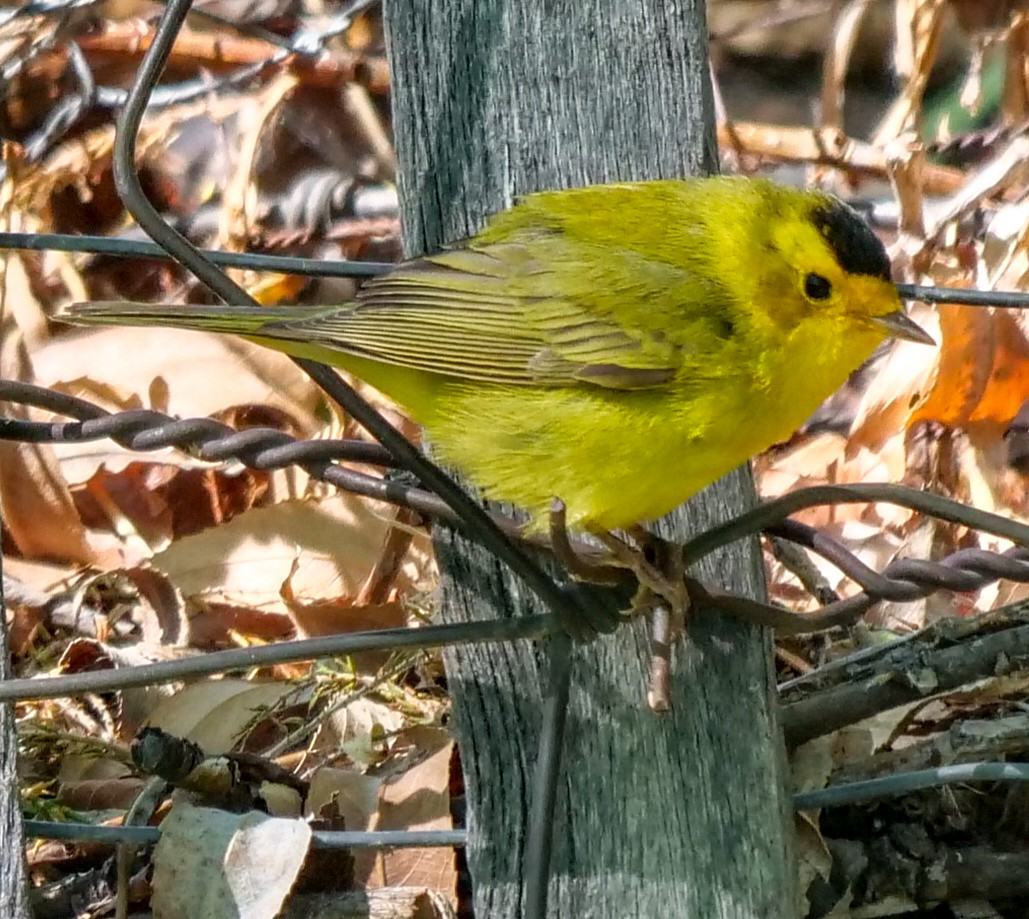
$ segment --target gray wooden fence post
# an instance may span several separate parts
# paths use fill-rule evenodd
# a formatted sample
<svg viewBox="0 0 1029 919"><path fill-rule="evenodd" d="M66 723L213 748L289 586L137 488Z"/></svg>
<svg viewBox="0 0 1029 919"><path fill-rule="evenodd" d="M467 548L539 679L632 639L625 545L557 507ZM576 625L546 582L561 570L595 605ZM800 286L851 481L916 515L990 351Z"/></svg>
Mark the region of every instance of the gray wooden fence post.
<svg viewBox="0 0 1029 919"><path fill-rule="evenodd" d="M715 167L703 2L696 0L386 0L386 18L406 248L413 255L474 233L487 215L509 205L516 195L537 189L695 174ZM643 917L647 919L784 918L794 914L789 811L767 633L701 611L691 625L689 646L679 649L673 672L672 713L658 717L645 708L647 645L642 623L576 649L563 778L559 795L549 912L564 919ZM523 895L523 846L534 758L539 738L541 684L547 671L540 649L524 645L456 648L445 655L467 788L475 907L479 919L521 916ZM466 542L442 533L437 542L444 568L448 622L538 612L538 603L489 556ZM736 514L754 500L749 472L737 471L664 522L664 534L681 536ZM698 569L703 579L754 597L764 593L760 558L754 543L737 545Z"/></svg>

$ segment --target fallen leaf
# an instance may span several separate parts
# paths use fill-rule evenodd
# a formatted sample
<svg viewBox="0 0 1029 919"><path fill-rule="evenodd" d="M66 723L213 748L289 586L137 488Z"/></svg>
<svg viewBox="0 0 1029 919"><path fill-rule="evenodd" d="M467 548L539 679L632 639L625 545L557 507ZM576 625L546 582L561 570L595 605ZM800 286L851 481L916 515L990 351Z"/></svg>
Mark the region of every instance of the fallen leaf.
<svg viewBox="0 0 1029 919"><path fill-rule="evenodd" d="M261 813L233 814L216 809L195 807L183 802L175 805L161 824L161 838L155 849L152 906L155 919L272 919L279 914L298 876L310 846L311 830L305 821L269 817Z"/></svg>
<svg viewBox="0 0 1029 919"><path fill-rule="evenodd" d="M422 755L413 766L383 786L374 829L440 830L452 828L449 787L453 739L445 730L429 727L413 727L403 733ZM356 852L355 876L369 887L392 886L425 887L443 892L455 903L457 876L454 852L448 848L407 848L378 853Z"/></svg>
<svg viewBox="0 0 1029 919"><path fill-rule="evenodd" d="M89 563L95 556L51 446L43 443L22 443L0 440L0 508L5 528L24 558ZM9 304L14 301L35 302L17 254L7 252L0 263L2 294L0 301L0 378L25 382L36 382L36 375L26 347L24 335ZM37 416L23 405L7 403L3 413L13 420L34 420Z"/></svg>
<svg viewBox="0 0 1029 919"><path fill-rule="evenodd" d="M195 742L209 755L229 752L235 748L242 734L262 720L271 709L287 700L294 704L307 695L291 684L274 682L259 683L227 678L191 684L155 707L148 720L149 726Z"/></svg>
<svg viewBox="0 0 1029 919"><path fill-rule="evenodd" d="M349 494L334 494L322 500L293 500L247 511L227 523L177 541L152 559L152 565L162 571L185 597L201 596L208 600L258 608L267 612L290 614L289 604L282 597L282 584L289 578L292 596L298 600L356 595L378 559L389 525L390 508ZM403 588L421 580L429 549L427 537L418 537L397 582Z"/></svg>
<svg viewBox="0 0 1029 919"><path fill-rule="evenodd" d="M364 830L368 828L372 817L376 812L383 779L377 776L368 775L353 769L345 769L327 766L319 768L312 774L306 803L308 815L318 815L324 807L334 801L348 830Z"/></svg>
<svg viewBox="0 0 1029 919"><path fill-rule="evenodd" d="M98 385L122 394L121 400L134 393L144 407L150 407L149 388L155 379L160 379L167 392L167 404L155 407L180 417L209 417L240 405L266 404L290 415L301 436L310 436L326 426L319 410L325 399L316 385L286 356L235 337L173 329L114 327L71 332L56 339L32 354L40 385L66 384L80 380L74 388L80 392L86 385Z"/></svg>

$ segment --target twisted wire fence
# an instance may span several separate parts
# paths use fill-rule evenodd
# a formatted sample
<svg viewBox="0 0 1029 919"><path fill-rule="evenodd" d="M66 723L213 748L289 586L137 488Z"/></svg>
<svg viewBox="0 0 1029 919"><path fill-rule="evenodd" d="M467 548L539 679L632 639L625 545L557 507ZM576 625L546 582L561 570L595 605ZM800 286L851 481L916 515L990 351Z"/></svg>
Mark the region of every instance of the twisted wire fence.
<svg viewBox="0 0 1029 919"><path fill-rule="evenodd" d="M550 638L551 677L544 691L544 713L526 850L527 917L545 915L553 814L570 680L567 664L572 639L587 639L620 627L623 617L584 585L556 582L538 563L538 547L521 543L516 521L489 513L409 442L333 371L307 361L296 361L342 409L375 436L377 444L342 440L305 441L268 428L235 429L210 419L177 419L151 409L110 413L89 401L13 380L0 380L0 402L42 409L70 420L42 422L0 417L0 439L28 443L67 443L109 439L133 452L178 447L209 461L234 460L259 471L299 466L316 479L352 493L414 510L440 525L458 528L512 568L548 606L550 614L495 621L372 631L215 652L191 658L43 679L13 679L0 683L0 703L145 686L250 667L371 650L437 648L449 644ZM1029 583L1029 526L928 493L896 484L803 488L695 537L681 549L687 566L727 542L764 532L824 557L862 589L854 596L826 603L815 613L797 614L780 607L722 593L716 587L689 580L690 593L716 609L788 635L851 624L880 600L912 602L938 591L972 591L999 579ZM165 222L143 194L136 165L136 137L145 110L216 94L292 57L317 65L320 49L370 3L355 3L318 32L285 37L246 27L279 50L215 80L155 87L191 3L171 0L158 28L150 35L134 87L129 91L95 85L88 68L72 53L77 86L23 145L29 161L42 155L92 107L119 110L113 168L124 205L153 241L0 232L0 248L89 252L117 257L173 258L228 303L253 301L222 272L229 266L307 275L363 278L389 270L390 265L198 251ZM1011 540L1016 547L1004 552L963 549L940 559L898 559L877 573L833 536L789 518L807 506L883 501ZM843 784L795 796L796 809L831 806L903 793L912 789L965 781L1027 781L1029 764L974 763ZM461 832L317 832L313 839L318 847L462 846L467 836ZM116 827L32 820L25 823L27 834L43 838L148 843L158 838L159 828ZM1026 297L901 285L901 294L925 300L1025 307ZM0 17L66 16L89 0L28 3ZM355 55L347 63L352 79L384 80L374 63ZM377 476L347 468L348 462L409 471L416 485L387 473ZM831 728L824 720L815 728L798 729L794 741ZM10 79L26 57L7 65L0 77ZM861 653L833 666L856 664L866 655ZM32 53L42 53L49 45L42 41Z"/></svg>

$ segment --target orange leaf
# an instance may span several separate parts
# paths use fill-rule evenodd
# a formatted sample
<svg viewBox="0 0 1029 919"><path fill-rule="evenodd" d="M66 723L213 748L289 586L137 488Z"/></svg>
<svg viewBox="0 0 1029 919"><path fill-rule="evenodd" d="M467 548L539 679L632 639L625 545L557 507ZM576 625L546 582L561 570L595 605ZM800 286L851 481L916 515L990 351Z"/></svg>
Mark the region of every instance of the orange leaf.
<svg viewBox="0 0 1029 919"><path fill-rule="evenodd" d="M994 423L1006 428L1029 396L1029 343L1015 317L1009 311L998 311L995 316L994 332L995 344L993 365L986 389L978 405L971 414L969 421L975 423Z"/></svg>
<svg viewBox="0 0 1029 919"><path fill-rule="evenodd" d="M921 421L934 421L950 426L962 426L969 420L985 393L994 361L996 346L996 317L987 310L950 305L944 305L939 308L939 314L942 342L935 381L923 402L913 412L906 423L911 426Z"/></svg>

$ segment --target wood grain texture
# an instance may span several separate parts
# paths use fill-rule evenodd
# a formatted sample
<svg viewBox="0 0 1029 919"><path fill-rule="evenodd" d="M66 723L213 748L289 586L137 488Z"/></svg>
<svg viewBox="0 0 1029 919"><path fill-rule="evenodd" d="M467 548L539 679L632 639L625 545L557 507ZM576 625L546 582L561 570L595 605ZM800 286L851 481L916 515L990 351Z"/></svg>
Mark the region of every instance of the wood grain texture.
<svg viewBox="0 0 1029 919"><path fill-rule="evenodd" d="M29 919L28 891L24 857L24 840L21 813L20 784L17 772L17 740L13 704L0 704L0 915L8 919ZM0 680L12 677L2 581L2 556L0 556Z"/></svg>
<svg viewBox="0 0 1029 919"><path fill-rule="evenodd" d="M521 192L602 182L675 177L710 170L715 165L702 0L435 0L392 0L386 7L404 231L408 254L420 254L472 233ZM647 647L641 623L576 649L563 778L558 803L549 914L556 917L637 917L731 919L795 915L781 734L776 723L769 637L758 630L700 611L674 661L671 715L655 716L646 709ZM482 919L522 916L522 860L533 765L538 741L546 649L521 643L448 650L446 660L468 795L475 908ZM487 553L442 531L436 540L445 572L447 622L539 612L539 603ZM741 469L661 523L663 534L681 537L740 511L754 500L749 472ZM755 544L737 544L697 569L703 579L751 596L764 595L760 557ZM639 475L675 474L641 465Z"/></svg>

